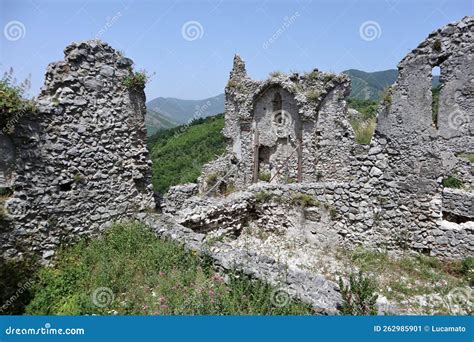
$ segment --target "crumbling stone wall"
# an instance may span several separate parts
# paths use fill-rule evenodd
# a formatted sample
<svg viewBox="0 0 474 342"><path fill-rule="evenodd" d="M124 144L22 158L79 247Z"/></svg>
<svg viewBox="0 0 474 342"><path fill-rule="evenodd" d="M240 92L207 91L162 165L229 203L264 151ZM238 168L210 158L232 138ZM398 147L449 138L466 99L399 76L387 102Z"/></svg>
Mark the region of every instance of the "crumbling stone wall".
<svg viewBox="0 0 474 342"><path fill-rule="evenodd" d="M399 75L378 117L375 140L383 143L382 150L386 156L389 167L384 172L382 180L392 180L392 187L386 187L397 208L405 208L405 214L398 217L397 223L408 230L411 236L409 244L411 248L435 255L447 255L459 248L463 251L462 255L472 255L474 241L472 215L474 204L472 200L473 179L471 162L461 156L466 153L474 154L474 62L474 17L467 17L458 22L447 25L430 34L428 38L402 60L399 65ZM453 176L463 181L464 185L456 196L458 205L454 209L452 199L443 195L442 181L449 176ZM439 110L436 116L432 113L432 69L435 65L440 67L440 81ZM447 212L466 218L467 225L446 224ZM457 235L461 231L467 232L464 239L460 240ZM450 227L441 234L438 229Z"/></svg>
<svg viewBox="0 0 474 342"><path fill-rule="evenodd" d="M133 74L131 60L122 56L108 45L99 41L89 41L72 44L66 48L64 61L50 64L47 70L45 84L36 102L39 111L20 116L12 135L0 134L0 146L3 155L9 155L2 162L3 171L6 171L7 184L13 192L5 204L6 217L2 218L0 236L1 253L5 257L17 257L24 253L34 253L45 259L49 258L59 244L98 232L112 222L131 215L135 212L154 208L153 192L151 186L151 163L146 146L146 133L144 124L145 100L143 89L128 89L124 84L124 79Z"/></svg>
<svg viewBox="0 0 474 342"><path fill-rule="evenodd" d="M247 76L243 60L236 54L226 90L225 119L224 135L230 142L228 146L229 164L224 169L230 169L232 162L236 167L233 180L237 189L242 189L263 178L280 184L296 182L313 181L317 179L332 180L346 180L350 178L349 170L350 148L354 143L353 134L347 115L347 103L343 100L350 90L350 83L347 76L320 72L316 70L303 75L296 74L288 75L276 73L264 81L254 81ZM204 167L206 171L201 179L202 184L210 172L220 172L223 159ZM201 188L207 188L205 183Z"/></svg>
<svg viewBox="0 0 474 342"><path fill-rule="evenodd" d="M474 154L474 62L474 17L467 17L456 23L449 24L433 33L399 63L399 78L384 99L378 117L376 132L370 146L355 145L353 132L348 122L349 113L346 102L349 90L347 80L343 77L318 72L302 75L275 75L265 81L253 81L247 77L243 61L236 55L226 92L226 120L224 134L229 140L227 155L206 166L199 186L201 194L206 193L206 175L215 172L223 175L233 168L237 189L254 192L255 172L260 166L259 145L272 146L270 158L286 145L294 147L298 140L302 141L300 184L288 184L288 178L275 178L270 184L262 182L267 191L278 194L296 190L311 196L323 205L333 209L331 220L327 221L327 213L314 209L310 216L319 219L310 224L315 243L320 245L326 238L348 247L359 245L400 254L406 251L413 251L449 259L469 256L474 253L473 190L472 166L465 154ZM236 222L240 225L244 220L236 220L235 215L256 211L249 197L243 193L221 203L208 203L195 198L188 201L181 197L177 204L183 211L177 213L182 223L199 230L227 228ZM289 117L285 139L279 141L274 122L274 103L280 103L275 94L279 94ZM436 66L441 66L439 110L436 116L432 113L432 68ZM463 181L463 187L456 192L444 187L443 180L453 175ZM260 218L269 222L278 215L272 210L266 217ZM292 168L289 176L294 176L297 157L289 161ZM165 212L174 205L165 200ZM288 215L293 215L291 210L279 208ZM170 190L170 195L179 190L177 186Z"/></svg>

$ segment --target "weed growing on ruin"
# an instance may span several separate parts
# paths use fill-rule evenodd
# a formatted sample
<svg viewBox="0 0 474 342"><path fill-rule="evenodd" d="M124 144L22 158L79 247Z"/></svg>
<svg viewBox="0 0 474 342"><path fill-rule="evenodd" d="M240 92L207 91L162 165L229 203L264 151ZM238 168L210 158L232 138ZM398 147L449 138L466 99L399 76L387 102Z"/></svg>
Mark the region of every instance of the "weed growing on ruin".
<svg viewBox="0 0 474 342"><path fill-rule="evenodd" d="M374 101L370 100L365 100L357 99L353 98L348 100L349 107L356 110L361 114L357 116L359 117L352 118L350 122L355 134L355 139L358 144L362 144L366 145L370 143L375 130L376 124L376 118L378 103Z"/></svg>
<svg viewBox="0 0 474 342"><path fill-rule="evenodd" d="M274 71L269 74L270 78L276 78L284 75L284 73L280 71Z"/></svg>
<svg viewBox="0 0 474 342"><path fill-rule="evenodd" d="M270 172L260 171L258 175L258 179L261 181L268 182L271 180L271 174Z"/></svg>
<svg viewBox="0 0 474 342"><path fill-rule="evenodd" d="M400 301L405 301L416 296L430 295L435 294L443 296L450 292L453 288L468 286L470 278L472 280L473 273L468 271L473 269L474 260L467 258L462 261L440 261L439 259L422 255L412 256L406 256L399 258L392 258L385 252L372 251L360 247L349 252L341 249L338 253L338 258L345 261L350 267L355 267L365 273L369 272L375 275L378 285L378 292L391 300ZM440 313L448 313L445 308L438 308Z"/></svg>
<svg viewBox="0 0 474 342"><path fill-rule="evenodd" d="M12 133L16 123L22 116L36 111L36 107L33 101L23 98L30 85L30 80L28 79L17 85L13 75L13 70L11 67L10 70L4 74L0 82L0 127L7 133Z"/></svg>
<svg viewBox="0 0 474 342"><path fill-rule="evenodd" d="M208 174L206 178L206 181L207 185L209 188L215 185L218 181L219 177L217 173L213 172L209 174Z"/></svg>
<svg viewBox="0 0 474 342"><path fill-rule="evenodd" d="M318 201L311 196L304 193L298 192L292 192L291 195L290 200L292 204L297 205L303 207L310 207L319 206L320 204Z"/></svg>
<svg viewBox="0 0 474 342"><path fill-rule="evenodd" d="M103 237L86 242L82 241L72 247L60 251L54 267L39 270L39 279L35 287L34 297L27 308L27 314L50 314L55 315L78 314L99 314L190 315L277 315L312 314L311 310L308 306L294 302L282 307L277 307L271 304L272 287L259 281L251 281L241 274L229 274L227 280L213 270L210 261L193 252L187 251L181 246L171 241L161 240L145 227L139 224L120 224L109 229ZM94 299L99 290L105 295L99 306Z"/></svg>
<svg viewBox="0 0 474 342"><path fill-rule="evenodd" d="M123 83L128 89L133 90L142 90L144 89L146 84L149 80L151 76L144 70L140 71L132 72L132 74L124 78Z"/></svg>
<svg viewBox="0 0 474 342"><path fill-rule="evenodd" d="M306 72L304 75L305 78L310 81L317 81L319 77L319 72L316 70L314 70L310 72Z"/></svg>
<svg viewBox="0 0 474 342"><path fill-rule="evenodd" d="M256 202L259 203L265 203L270 201L271 199L272 201L273 196L272 194L266 191L259 191L255 196Z"/></svg>
<svg viewBox="0 0 474 342"><path fill-rule="evenodd" d="M463 154L459 154L459 157L467 160L471 163L474 163L474 153L461 153Z"/></svg>
<svg viewBox="0 0 474 342"><path fill-rule="evenodd" d="M319 98L321 94L320 93L320 92L314 89L312 89L306 92L306 98L311 102L316 102Z"/></svg>
<svg viewBox="0 0 474 342"><path fill-rule="evenodd" d="M441 41L440 39L436 39L433 44L433 49L438 52L440 52L442 49Z"/></svg>
<svg viewBox="0 0 474 342"><path fill-rule="evenodd" d="M390 87L388 87L384 89L381 94L382 103L387 106L390 106L392 102L392 88Z"/></svg>
<svg viewBox="0 0 474 342"><path fill-rule="evenodd" d="M453 176L451 175L444 179L443 178L442 184L444 187L451 188L459 189L463 187L463 182L455 176Z"/></svg>
<svg viewBox="0 0 474 342"><path fill-rule="evenodd" d="M370 119L365 121L351 120L351 124L353 128L355 135L355 139L358 144L361 144L366 145L370 144L372 138L375 130L376 123L375 119Z"/></svg>
<svg viewBox="0 0 474 342"><path fill-rule="evenodd" d="M377 285L374 279L365 276L361 270L357 275L353 273L349 275L349 282L346 286L341 278L339 278L339 286L343 302L340 309L341 314L346 315L376 315L377 313L376 303L378 296L375 292L377 288Z"/></svg>

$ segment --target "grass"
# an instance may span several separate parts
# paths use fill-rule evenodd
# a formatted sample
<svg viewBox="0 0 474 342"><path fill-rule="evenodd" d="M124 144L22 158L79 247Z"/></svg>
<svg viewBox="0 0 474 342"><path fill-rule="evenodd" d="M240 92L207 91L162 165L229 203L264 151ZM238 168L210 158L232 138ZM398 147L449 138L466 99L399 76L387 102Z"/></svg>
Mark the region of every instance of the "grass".
<svg viewBox="0 0 474 342"><path fill-rule="evenodd" d="M390 258L386 253L370 251L362 248L357 248L351 252L340 250L338 256L365 273L370 273L376 276L376 279L379 285L379 292L388 298L401 301L413 296L419 295L436 293L442 295L446 295L452 288L467 286L472 279L472 274L474 266L474 258L469 258L459 261L441 261L435 258L422 255L414 256L406 256L398 259Z"/></svg>
<svg viewBox="0 0 474 342"><path fill-rule="evenodd" d="M259 172L258 177L258 178L260 181L269 182L271 179L271 173L269 172L261 171L263 172Z"/></svg>
<svg viewBox="0 0 474 342"><path fill-rule="evenodd" d="M471 163L474 163L474 153L463 153L459 155L459 157L467 160Z"/></svg>
<svg viewBox="0 0 474 342"><path fill-rule="evenodd" d="M444 187L451 188L459 189L463 187L463 182L455 176L454 176L451 175L444 179L443 178L442 184Z"/></svg>
<svg viewBox="0 0 474 342"><path fill-rule="evenodd" d="M40 269L34 291L34 297L27 307L26 314L59 315L88 315L92 314L147 315L277 315L312 314L311 308L303 304L292 302L282 308L272 305L271 296L273 288L259 281L252 281L238 274L230 274L227 281L213 270L209 261L195 253L187 251L176 243L159 239L145 227L139 224L120 224L112 227L103 237L89 241L83 241L72 247L61 250L54 267ZM93 299L94 293L99 289L108 289L102 297L97 297L100 306L95 305Z"/></svg>
<svg viewBox="0 0 474 342"><path fill-rule="evenodd" d="M306 92L306 98L311 102L315 102L319 99L320 95L321 95L319 91L315 89L312 89Z"/></svg>
<svg viewBox="0 0 474 342"><path fill-rule="evenodd" d="M370 144L372 138L375 131L376 125L376 121L375 117L370 119L364 120L355 119L351 120L351 125L354 131L356 143L366 145Z"/></svg>
<svg viewBox="0 0 474 342"><path fill-rule="evenodd" d="M376 124L376 119L378 104L377 102L370 100L365 100L357 99L353 98L348 100L349 107L356 110L360 113L359 117L351 119L351 125L353 129L355 134L355 138L357 143L366 145L370 143L375 130Z"/></svg>
<svg viewBox="0 0 474 342"><path fill-rule="evenodd" d="M310 207L319 206L320 204L315 198L311 196L300 192L292 192L291 195L290 199L290 203L303 207Z"/></svg>

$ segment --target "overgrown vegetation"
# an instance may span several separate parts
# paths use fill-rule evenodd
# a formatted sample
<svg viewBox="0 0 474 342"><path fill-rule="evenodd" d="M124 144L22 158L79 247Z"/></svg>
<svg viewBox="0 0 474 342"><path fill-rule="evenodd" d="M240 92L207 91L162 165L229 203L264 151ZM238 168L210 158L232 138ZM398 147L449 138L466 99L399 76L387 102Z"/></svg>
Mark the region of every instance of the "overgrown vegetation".
<svg viewBox="0 0 474 342"><path fill-rule="evenodd" d="M375 130L376 123L376 119L378 104L376 101L370 100L363 100L354 98L350 98L348 102L350 108L357 110L361 115L355 118L351 118L351 122L350 122L355 134L355 139L358 144L370 144L373 135Z"/></svg>
<svg viewBox="0 0 474 342"><path fill-rule="evenodd" d="M474 163L474 153L463 153L459 155L459 157L467 160L471 163Z"/></svg>
<svg viewBox="0 0 474 342"><path fill-rule="evenodd" d="M14 71L11 67L8 72L5 73L0 81L0 127L8 133L12 132L16 123L23 115L36 111L35 102L24 98L26 92L30 87L30 80L27 79L17 85L13 75Z"/></svg>
<svg viewBox="0 0 474 342"><path fill-rule="evenodd" d="M356 143L366 145L370 144L372 138L376 127L376 123L375 119L363 120L351 120L351 125L354 131Z"/></svg>
<svg viewBox="0 0 474 342"><path fill-rule="evenodd" d="M306 92L306 98L309 100L307 101L315 102L319 99L320 95L320 92L314 89L312 89Z"/></svg>
<svg viewBox="0 0 474 342"><path fill-rule="evenodd" d="M453 289L459 287L466 287L473 281L474 265L474 258L470 257L457 261L442 261L434 257L430 257L422 255L412 256L406 256L396 259L391 257L385 252L372 251L359 247L352 251L342 250L338 251L338 258L365 273L370 273L376 276L378 286L376 291L391 300L403 301L415 296L420 296L430 294L437 294L441 296L445 296ZM441 313L447 313L445 308L439 308ZM417 303L411 303L412 307L416 307Z"/></svg>
<svg viewBox="0 0 474 342"><path fill-rule="evenodd" d="M260 181L269 182L271 179L271 174L270 172L262 171L258 173L258 178Z"/></svg>
<svg viewBox="0 0 474 342"><path fill-rule="evenodd" d="M157 239L155 235L145 227L138 224L120 224L113 227L101 238L87 242L83 241L74 246L60 251L54 267L41 269L38 274L39 279L34 288L35 294L26 311L29 314L54 315L119 314L190 315L241 315L245 314L264 315L312 314L311 308L303 304L292 302L285 306L279 307L272 305L271 295L274 288L261 282L249 280L242 275L229 275L228 280L213 271L211 265L205 258L188 251L173 242ZM93 297L99 294L102 290L102 297Z"/></svg>
<svg viewBox="0 0 474 342"><path fill-rule="evenodd" d="M221 132L224 126L224 114L220 114L212 117L198 119L189 124L158 132L149 139L149 146L153 163L153 183L155 191L162 193L166 193L170 186L191 182L196 182L201 173L202 167L204 164L214 159L225 151L225 139Z"/></svg>
<svg viewBox="0 0 474 342"><path fill-rule="evenodd" d="M319 206L320 204L318 201L311 196L304 193L298 192L292 192L291 195L290 200L291 198L291 203L299 206L304 207Z"/></svg>
<svg viewBox="0 0 474 342"><path fill-rule="evenodd" d="M36 280L36 276L35 275L38 268L37 262L33 259L26 259L22 261L15 261L0 259L0 315L18 315L23 313L27 304L29 303L33 296L32 288Z"/></svg>
<svg viewBox="0 0 474 342"><path fill-rule="evenodd" d="M451 175L443 179L442 184L444 187L451 188L459 189L463 187L463 181L458 178L455 176Z"/></svg>
<svg viewBox="0 0 474 342"><path fill-rule="evenodd" d="M357 274L353 273L349 275L349 282L346 286L341 278L339 278L339 286L343 302L339 311L344 315L377 315L377 310L376 303L378 296L375 292L377 289L377 284L375 280L364 275L362 271Z"/></svg>
<svg viewBox="0 0 474 342"><path fill-rule="evenodd" d="M392 88L390 87L388 87L384 89L381 94L381 100L384 105L389 106L391 105L392 101Z"/></svg>
<svg viewBox="0 0 474 342"><path fill-rule="evenodd" d="M123 83L128 89L133 90L140 90L144 89L146 84L149 80L151 76L144 70L140 70L142 71L133 71L131 75L127 76L124 78Z"/></svg>

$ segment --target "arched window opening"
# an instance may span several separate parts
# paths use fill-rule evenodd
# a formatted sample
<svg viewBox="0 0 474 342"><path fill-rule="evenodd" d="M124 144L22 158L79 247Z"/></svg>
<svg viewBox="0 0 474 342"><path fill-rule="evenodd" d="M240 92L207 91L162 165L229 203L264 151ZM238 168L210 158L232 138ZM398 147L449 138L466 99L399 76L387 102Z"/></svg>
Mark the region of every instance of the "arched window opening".
<svg viewBox="0 0 474 342"><path fill-rule="evenodd" d="M438 128L439 101L440 92L441 86L440 77L441 71L439 66L432 67L431 81L432 103L432 118L433 124L436 129Z"/></svg>

